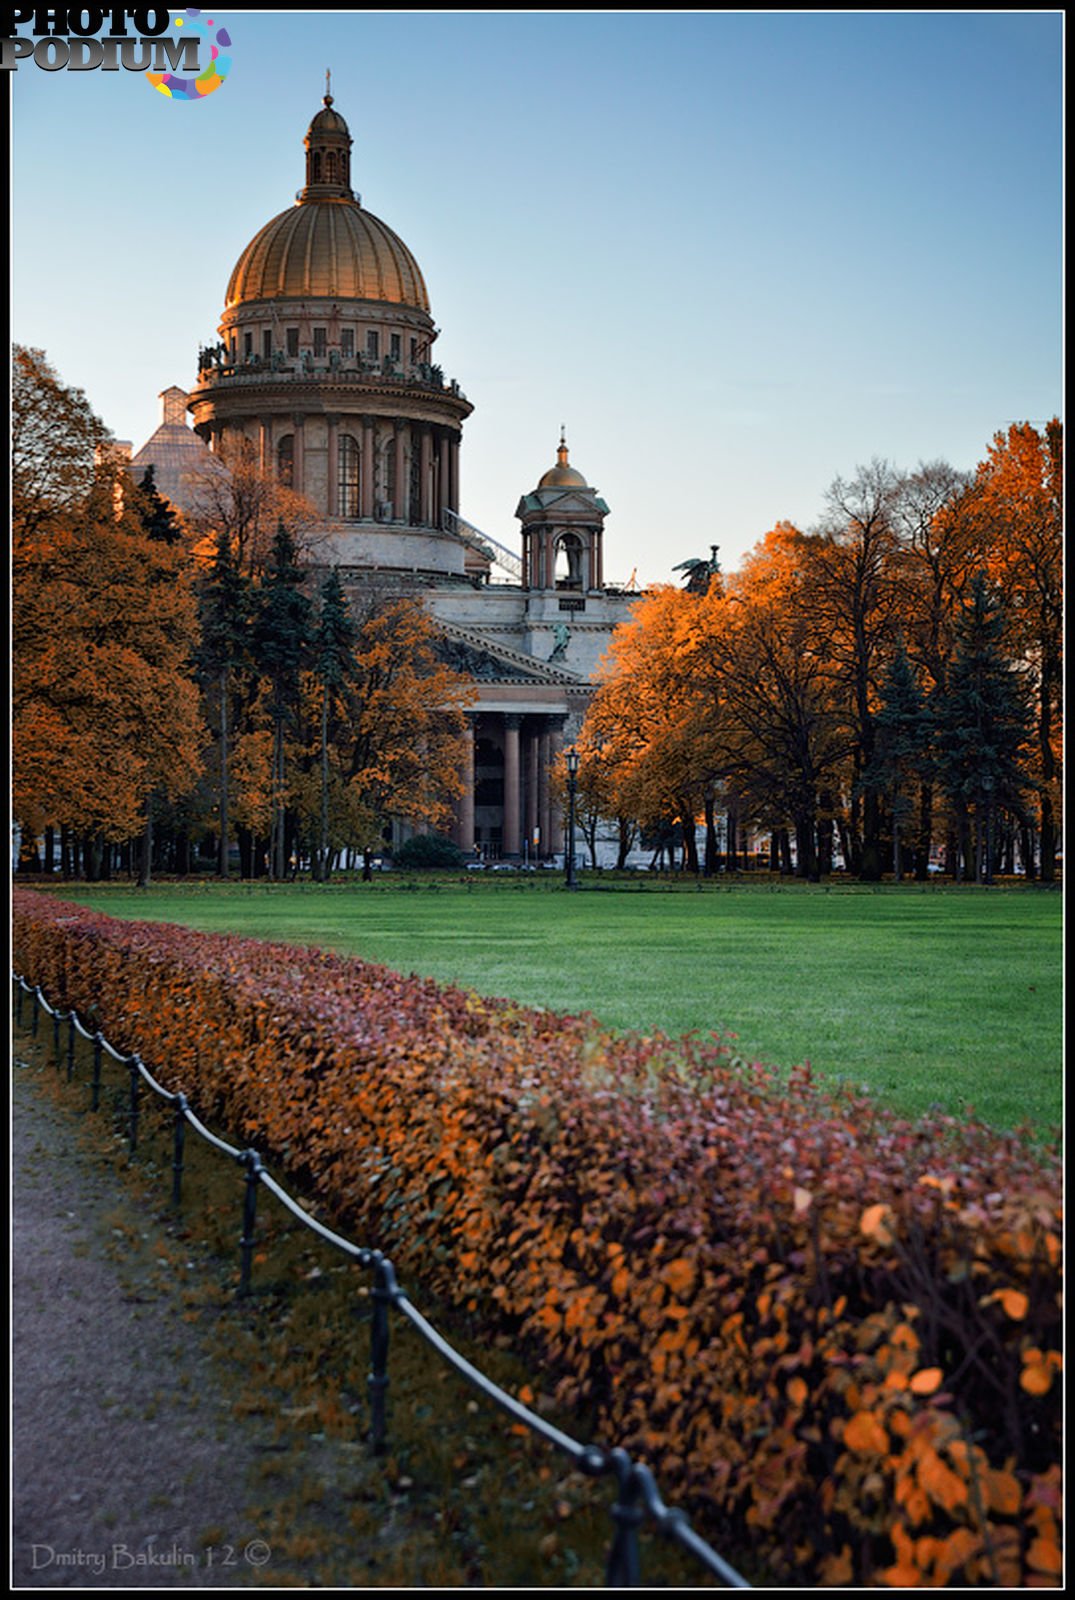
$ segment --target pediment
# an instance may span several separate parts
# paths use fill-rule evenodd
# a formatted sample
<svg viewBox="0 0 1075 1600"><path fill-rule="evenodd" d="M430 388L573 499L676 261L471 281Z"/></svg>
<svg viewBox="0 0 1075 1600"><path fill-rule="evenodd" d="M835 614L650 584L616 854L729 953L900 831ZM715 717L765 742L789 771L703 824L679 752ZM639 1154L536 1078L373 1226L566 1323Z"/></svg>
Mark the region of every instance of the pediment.
<svg viewBox="0 0 1075 1600"><path fill-rule="evenodd" d="M606 516L609 509L604 501L592 490L564 489L545 489L523 496L516 511L516 517L523 518L540 512L545 520L553 520L561 516L568 517L586 516L590 518Z"/></svg>
<svg viewBox="0 0 1075 1600"><path fill-rule="evenodd" d="M576 675L491 639L477 631L442 623L438 654L444 662L477 682L498 682L567 685L579 682Z"/></svg>

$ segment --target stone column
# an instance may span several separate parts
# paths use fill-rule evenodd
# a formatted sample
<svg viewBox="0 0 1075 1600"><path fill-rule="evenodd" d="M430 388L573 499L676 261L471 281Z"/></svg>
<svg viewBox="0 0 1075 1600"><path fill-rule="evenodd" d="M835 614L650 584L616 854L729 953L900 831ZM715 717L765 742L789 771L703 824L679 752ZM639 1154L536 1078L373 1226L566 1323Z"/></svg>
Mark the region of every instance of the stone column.
<svg viewBox="0 0 1075 1600"><path fill-rule="evenodd" d="M406 432L405 425L401 419L395 421L395 482L393 516L394 522L406 522L408 513L407 501L409 476L405 452Z"/></svg>
<svg viewBox="0 0 1075 1600"><path fill-rule="evenodd" d="M326 504L328 516L334 518L338 515L338 429L339 418L335 415L328 415L326 419L328 432L327 455L327 495Z"/></svg>
<svg viewBox="0 0 1075 1600"><path fill-rule="evenodd" d="M503 854L508 860L518 859L521 853L520 826L521 775L520 770L520 716L509 714L504 717L504 807L502 845Z"/></svg>
<svg viewBox="0 0 1075 1600"><path fill-rule="evenodd" d="M273 472L274 464L272 457L272 424L271 419L262 417L259 421L259 468L262 473L268 474Z"/></svg>
<svg viewBox="0 0 1075 1600"><path fill-rule="evenodd" d="M539 780L540 758L540 734L531 731L527 739L527 756L525 782L525 802L524 809L527 840L527 855L531 858L535 855L534 834L539 827ZM544 846L544 839L539 836L538 851Z"/></svg>
<svg viewBox="0 0 1075 1600"><path fill-rule="evenodd" d="M302 494L304 490L304 428L305 418L304 414L295 414L293 419L294 429L293 460L293 472L292 487L297 494Z"/></svg>
<svg viewBox="0 0 1075 1600"><path fill-rule="evenodd" d="M420 435L420 472L419 479L421 523L425 526L432 526L432 437L429 427L422 427Z"/></svg>
<svg viewBox="0 0 1075 1600"><path fill-rule="evenodd" d="M443 510L450 505L449 474L449 442L447 433L442 431L438 443L437 483L435 513L435 525L441 528L444 524Z"/></svg>
<svg viewBox="0 0 1075 1600"><path fill-rule="evenodd" d="M362 420L362 434L360 480L360 515L363 520L372 520L374 507L374 488L375 466L373 420L365 416Z"/></svg>
<svg viewBox="0 0 1075 1600"><path fill-rule="evenodd" d="M458 435L451 435L449 446L449 480L447 500L447 504L452 511L458 513L460 502L460 440Z"/></svg>
<svg viewBox="0 0 1075 1600"><path fill-rule="evenodd" d="M566 849L564 835L564 823L562 807L553 792L551 777L558 763L563 747L563 724L556 724L550 729L547 767L548 779L548 848L551 853L562 852Z"/></svg>

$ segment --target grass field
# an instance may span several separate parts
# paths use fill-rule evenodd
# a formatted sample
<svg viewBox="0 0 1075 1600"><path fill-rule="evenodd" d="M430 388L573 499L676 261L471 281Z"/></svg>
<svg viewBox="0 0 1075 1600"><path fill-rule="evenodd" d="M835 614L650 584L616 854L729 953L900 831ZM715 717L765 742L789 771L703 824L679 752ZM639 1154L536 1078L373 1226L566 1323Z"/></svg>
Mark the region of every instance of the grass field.
<svg viewBox="0 0 1075 1600"><path fill-rule="evenodd" d="M818 1073L864 1086L911 1115L936 1104L957 1115L971 1107L982 1120L1004 1128L1031 1122L1044 1131L1060 1124L1062 1109L1062 908L1059 894L1022 888L758 884L711 887L587 885L575 896L542 879L458 882L384 879L369 885L174 884L142 890L114 885L64 887L63 895L119 917L179 922L201 929L318 946L558 1010L588 1010L616 1029L734 1034L739 1055L785 1068L808 1061Z"/></svg>

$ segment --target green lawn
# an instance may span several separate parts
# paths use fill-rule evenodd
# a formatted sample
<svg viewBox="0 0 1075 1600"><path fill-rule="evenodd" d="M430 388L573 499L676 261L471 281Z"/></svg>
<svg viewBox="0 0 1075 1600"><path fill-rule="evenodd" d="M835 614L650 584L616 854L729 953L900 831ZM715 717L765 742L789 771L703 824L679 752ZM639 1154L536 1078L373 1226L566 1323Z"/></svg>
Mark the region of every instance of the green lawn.
<svg viewBox="0 0 1075 1600"><path fill-rule="evenodd" d="M895 1107L912 1114L935 1104L957 1114L969 1108L994 1126L1059 1126L1062 1107L1061 896L1035 888L759 884L687 886L585 884L574 896L545 879L420 883L384 878L371 885L160 885L143 891L119 886L65 886L63 895L121 917L180 922L202 929L319 946L559 1010L589 1010L617 1029L735 1034L739 1054L787 1068L807 1060L823 1075L868 1086Z"/></svg>

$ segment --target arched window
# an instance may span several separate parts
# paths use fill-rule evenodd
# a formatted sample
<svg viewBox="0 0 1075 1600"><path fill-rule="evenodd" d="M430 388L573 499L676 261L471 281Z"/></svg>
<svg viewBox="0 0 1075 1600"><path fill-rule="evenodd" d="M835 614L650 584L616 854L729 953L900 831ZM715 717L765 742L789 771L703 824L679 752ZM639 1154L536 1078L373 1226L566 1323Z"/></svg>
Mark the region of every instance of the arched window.
<svg viewBox="0 0 1075 1600"><path fill-rule="evenodd" d="M330 151L326 153L326 181L331 182L335 182L336 174L336 160L334 152Z"/></svg>
<svg viewBox="0 0 1075 1600"><path fill-rule="evenodd" d="M343 433L339 438L337 500L338 514L341 518L353 520L360 517L360 456L358 444L354 437Z"/></svg>
<svg viewBox="0 0 1075 1600"><path fill-rule="evenodd" d="M320 152L315 151L312 155L312 182L317 183L321 181L321 159Z"/></svg>
<svg viewBox="0 0 1075 1600"><path fill-rule="evenodd" d="M277 447L277 475L280 482L288 486L292 486L294 475L294 437L291 433L280 438Z"/></svg>
<svg viewBox="0 0 1075 1600"><path fill-rule="evenodd" d="M555 582L557 588L578 589L583 588L583 549L579 537L571 532L560 536L556 543L556 559Z"/></svg>

